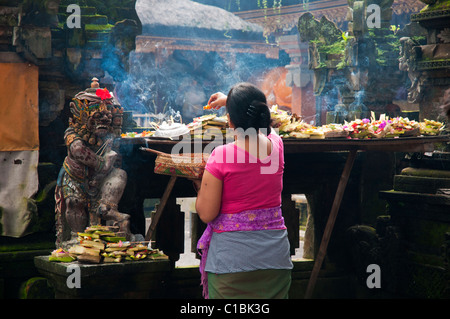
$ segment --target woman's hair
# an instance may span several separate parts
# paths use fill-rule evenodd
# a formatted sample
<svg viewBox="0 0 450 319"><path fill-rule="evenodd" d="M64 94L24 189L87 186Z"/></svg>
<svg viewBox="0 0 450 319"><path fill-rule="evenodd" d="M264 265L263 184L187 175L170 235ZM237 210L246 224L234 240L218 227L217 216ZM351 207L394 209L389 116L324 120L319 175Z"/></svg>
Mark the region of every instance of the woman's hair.
<svg viewBox="0 0 450 319"><path fill-rule="evenodd" d="M271 129L270 125L271 121L269 108L268 108L265 94L255 86L249 83L239 83L232 87L228 94L227 98L226 107L230 117L231 122L235 125L236 128L241 128L245 130L253 127L258 132L259 130L266 135L270 134Z"/></svg>

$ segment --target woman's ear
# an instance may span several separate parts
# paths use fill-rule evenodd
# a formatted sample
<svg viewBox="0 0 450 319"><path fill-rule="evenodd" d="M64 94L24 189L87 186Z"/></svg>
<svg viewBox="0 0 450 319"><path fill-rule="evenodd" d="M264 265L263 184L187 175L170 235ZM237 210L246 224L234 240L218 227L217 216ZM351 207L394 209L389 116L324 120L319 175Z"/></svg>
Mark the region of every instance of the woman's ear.
<svg viewBox="0 0 450 319"><path fill-rule="evenodd" d="M235 127L233 123L231 122L230 117L228 112L227 115L227 120L230 128L234 129Z"/></svg>

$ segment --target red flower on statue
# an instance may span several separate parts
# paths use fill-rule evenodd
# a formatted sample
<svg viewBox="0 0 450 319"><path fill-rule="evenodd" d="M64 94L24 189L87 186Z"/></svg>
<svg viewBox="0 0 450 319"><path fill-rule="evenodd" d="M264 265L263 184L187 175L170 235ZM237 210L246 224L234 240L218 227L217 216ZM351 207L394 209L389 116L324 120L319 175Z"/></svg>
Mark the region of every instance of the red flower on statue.
<svg viewBox="0 0 450 319"><path fill-rule="evenodd" d="M96 91L96 95L100 97L102 99L100 100L110 99L112 97L109 91L105 88L103 89L97 89Z"/></svg>

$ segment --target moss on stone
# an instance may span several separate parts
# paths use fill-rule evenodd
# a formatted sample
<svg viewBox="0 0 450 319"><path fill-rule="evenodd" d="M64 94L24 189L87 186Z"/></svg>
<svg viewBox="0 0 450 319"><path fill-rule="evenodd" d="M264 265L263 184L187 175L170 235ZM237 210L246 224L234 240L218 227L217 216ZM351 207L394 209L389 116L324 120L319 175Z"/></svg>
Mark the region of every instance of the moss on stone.
<svg viewBox="0 0 450 319"><path fill-rule="evenodd" d="M85 24L85 30L88 31L99 31L97 32L104 31L111 31L111 30L114 26L114 25L107 23L109 24Z"/></svg>
<svg viewBox="0 0 450 319"><path fill-rule="evenodd" d="M45 250L49 250L54 249L54 242L27 242L23 243L12 243L7 245L9 246L4 246L0 247L0 253L7 253L5 252L12 253L22 251L26 251Z"/></svg>
<svg viewBox="0 0 450 319"><path fill-rule="evenodd" d="M434 3L435 4L430 4L424 7L420 12L436 11L441 10L445 10L450 9L450 0L439 0Z"/></svg>
<svg viewBox="0 0 450 319"><path fill-rule="evenodd" d="M50 287L48 282L46 278L40 277L33 277L23 283L19 291L19 299L54 299L54 290Z"/></svg>

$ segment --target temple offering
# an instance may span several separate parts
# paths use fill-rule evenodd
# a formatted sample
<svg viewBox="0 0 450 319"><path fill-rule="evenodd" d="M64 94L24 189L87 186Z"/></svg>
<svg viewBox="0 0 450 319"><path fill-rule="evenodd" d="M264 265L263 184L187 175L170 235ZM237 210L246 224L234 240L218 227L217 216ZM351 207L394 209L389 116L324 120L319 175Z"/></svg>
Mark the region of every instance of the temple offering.
<svg viewBox="0 0 450 319"><path fill-rule="evenodd" d="M425 119L424 122L419 122L402 117L390 118L382 114L377 121L372 113L372 119L358 119L342 124L331 123L317 127L302 121L301 117L295 114L289 114L289 112L280 110L274 105L271 109L272 126L277 129L281 137L286 138L320 139L325 138L346 138L359 139L382 138L414 137L422 135L427 136L439 135L441 130L444 128L444 124L440 122Z"/></svg>
<svg viewBox="0 0 450 319"><path fill-rule="evenodd" d="M188 128L190 129L191 135L194 138L210 139L216 136L220 136L226 134L226 130L228 126L227 116L218 116L214 114L207 114L209 115L204 115L200 117L194 118L192 122L188 124Z"/></svg>
<svg viewBox="0 0 450 319"><path fill-rule="evenodd" d="M281 110L275 105L270 109L272 123L272 127L277 130L280 136L286 138L292 137L295 138L310 138L312 133L314 133L315 127L303 121L301 117L295 114L291 114L286 111ZM316 130L316 135L318 138L322 134Z"/></svg>
<svg viewBox="0 0 450 319"><path fill-rule="evenodd" d="M444 128L444 124L440 122L425 119L424 122L420 122L419 125L420 134L425 135L432 135L430 136L438 135Z"/></svg>
<svg viewBox="0 0 450 319"><path fill-rule="evenodd" d="M277 105L273 105L270 110L272 126L282 138L305 139L320 139L343 138L359 139L411 137L424 136L432 136L439 135L444 127L443 123L426 119L422 122L420 122L403 117L398 117L390 118L383 114L376 120L373 112L370 119L366 118L353 120L349 122L345 121L343 124L333 123L320 126L314 126L303 121L301 116L279 109ZM215 114L208 114L195 118L183 128L167 126L160 127L155 132L149 131L139 133L133 132L122 134L122 138L139 137L176 136L180 133L188 134L190 132L192 138L207 139L212 139L218 136L225 136L229 127L226 116L218 116Z"/></svg>
<svg viewBox="0 0 450 319"><path fill-rule="evenodd" d="M62 262L72 262L76 260L77 259L68 253L68 252L61 248L55 249L57 250L52 251L50 258L49 256L49 261Z"/></svg>
<svg viewBox="0 0 450 319"><path fill-rule="evenodd" d="M356 138L360 139L365 138L370 138L374 137L373 132L371 128L371 121L368 119L357 119L349 123L345 123L345 128L349 130L349 136L352 138Z"/></svg>
<svg viewBox="0 0 450 319"><path fill-rule="evenodd" d="M410 120L407 118L399 117L394 118L390 119L384 121L388 130L385 137L407 136L411 137L420 135L419 127L419 123L414 120Z"/></svg>
<svg viewBox="0 0 450 319"><path fill-rule="evenodd" d="M77 261L81 263L95 263L93 264L127 261L133 261L145 259L165 259L169 258L160 251L156 249L152 249L140 242L130 242L118 231L118 227L114 226L109 226L95 225L89 227L83 232L78 234L78 244L73 246L67 251L60 248L52 252L49 261L64 262L68 262Z"/></svg>
<svg viewBox="0 0 450 319"><path fill-rule="evenodd" d="M163 122L154 133L153 136L163 138L177 138L179 137L190 133L190 131L186 125L181 123L167 122Z"/></svg>
<svg viewBox="0 0 450 319"><path fill-rule="evenodd" d="M123 138L127 138L144 137L149 137L153 136L155 132L154 131L150 131L146 130L145 131L139 132L132 132L122 133L121 136Z"/></svg>
<svg viewBox="0 0 450 319"><path fill-rule="evenodd" d="M349 136L349 131L347 127L346 127L342 124L329 124L319 127L323 131L325 139L326 138L345 138Z"/></svg>
<svg viewBox="0 0 450 319"><path fill-rule="evenodd" d="M355 120L344 125L349 129L351 138L387 138L410 137L439 135L440 131L444 127L443 123L433 121L425 120L425 122L419 122L402 117L388 118L381 117L383 118L379 120L371 120L367 119L359 120Z"/></svg>
<svg viewBox="0 0 450 319"><path fill-rule="evenodd" d="M155 161L154 173L163 175L167 175L190 178L198 179L202 178L204 171L209 155L201 153L177 154L169 154L151 149L147 148L141 148L141 150L157 154Z"/></svg>

